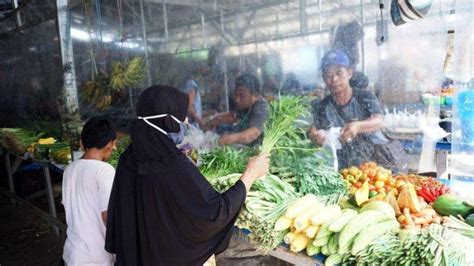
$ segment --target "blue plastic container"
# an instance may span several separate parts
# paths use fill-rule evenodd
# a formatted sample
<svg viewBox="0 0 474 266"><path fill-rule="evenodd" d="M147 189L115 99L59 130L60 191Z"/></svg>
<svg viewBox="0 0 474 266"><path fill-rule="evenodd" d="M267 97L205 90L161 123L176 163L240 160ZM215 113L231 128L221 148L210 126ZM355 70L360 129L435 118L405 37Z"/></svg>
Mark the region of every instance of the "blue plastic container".
<svg viewBox="0 0 474 266"><path fill-rule="evenodd" d="M474 90L469 90L460 92L458 96L457 105L459 113L459 117L461 125L462 137L462 141L468 150L474 152Z"/></svg>

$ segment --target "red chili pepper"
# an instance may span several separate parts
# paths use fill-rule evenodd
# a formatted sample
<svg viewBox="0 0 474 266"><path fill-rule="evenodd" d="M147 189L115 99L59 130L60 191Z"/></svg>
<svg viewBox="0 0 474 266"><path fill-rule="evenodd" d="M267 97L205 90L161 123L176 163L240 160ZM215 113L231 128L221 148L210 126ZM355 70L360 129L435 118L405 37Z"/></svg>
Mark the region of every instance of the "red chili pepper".
<svg viewBox="0 0 474 266"><path fill-rule="evenodd" d="M423 198L427 203L430 203L429 197L421 190L416 193Z"/></svg>
<svg viewBox="0 0 474 266"><path fill-rule="evenodd" d="M447 190L447 186L446 185L442 185L441 190L441 194L443 194L441 195L446 194Z"/></svg>
<svg viewBox="0 0 474 266"><path fill-rule="evenodd" d="M424 198L427 203L430 203L430 198L428 194L427 193L426 189L424 187L417 193L422 197Z"/></svg>
<svg viewBox="0 0 474 266"><path fill-rule="evenodd" d="M424 192L428 198L428 202L430 203L435 201L435 197L432 192L427 188L425 187L423 188Z"/></svg>
<svg viewBox="0 0 474 266"><path fill-rule="evenodd" d="M439 190L436 188L433 187L431 188L432 194L433 195L435 199L439 196Z"/></svg>

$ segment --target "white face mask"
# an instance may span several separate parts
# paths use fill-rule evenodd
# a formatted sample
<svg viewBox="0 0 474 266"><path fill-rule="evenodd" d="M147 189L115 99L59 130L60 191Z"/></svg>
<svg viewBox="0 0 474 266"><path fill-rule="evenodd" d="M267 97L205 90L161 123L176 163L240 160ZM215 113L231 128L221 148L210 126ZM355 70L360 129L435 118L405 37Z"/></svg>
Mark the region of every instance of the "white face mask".
<svg viewBox="0 0 474 266"><path fill-rule="evenodd" d="M140 116L137 118L145 121L144 122L151 126L170 138L174 143L176 145L180 144L184 139L186 131L186 127L183 122L178 119L172 115L165 114L161 114L159 115L142 117ZM177 133L169 133L147 120L152 119L167 117L165 116L171 116L171 118L177 122L180 126L180 131Z"/></svg>

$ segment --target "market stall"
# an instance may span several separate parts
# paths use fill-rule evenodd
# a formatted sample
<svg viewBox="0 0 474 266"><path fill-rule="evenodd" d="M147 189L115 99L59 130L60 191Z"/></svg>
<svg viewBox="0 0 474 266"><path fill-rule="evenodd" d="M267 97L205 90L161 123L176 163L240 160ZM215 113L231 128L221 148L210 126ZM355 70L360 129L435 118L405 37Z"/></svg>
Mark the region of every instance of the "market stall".
<svg viewBox="0 0 474 266"><path fill-rule="evenodd" d="M239 179L250 157L264 153L270 154L270 172L252 187L235 225L234 238L251 245L260 252L297 265L347 264L376 265L389 262L394 264L467 265L474 263L474 200L472 193L474 174L474 114L473 21L474 7L472 1L427 1L417 9L417 19L405 17L395 1L193 1L163 1L60 1L29 2L4 15L0 29L3 60L0 64L0 89L5 97L0 98L0 136L8 189L15 199L15 174L22 165L34 164L41 168L46 187L24 198L28 200L47 195L49 209L48 214L58 234L57 209L50 172L52 168L62 170L81 154L79 141L82 125L91 117L106 116L115 122L120 131L117 146L109 163L115 167L130 141L127 131L130 121L136 120L137 98L150 84L167 84L189 93L187 86L195 87L193 108L200 118L190 117L193 124L180 147L196 165L216 191L224 192ZM331 92L322 66L324 54L341 48L348 56L347 69L351 71L349 82L353 92L367 92L381 108L374 108L384 124L380 133L393 155L387 167L369 160L339 167L337 155L341 145L352 142L352 137L342 140L341 128L334 126L337 112L323 129L329 138L325 143L317 143L309 131L319 122L318 115L327 111L318 107ZM238 111L234 91L242 74L249 74L258 81L259 101L268 101L269 111L256 142L234 145L224 145L221 132L208 125L221 113ZM368 150L353 148L354 157L366 158L367 152L375 153L375 141ZM264 107L255 115L263 118Z"/></svg>

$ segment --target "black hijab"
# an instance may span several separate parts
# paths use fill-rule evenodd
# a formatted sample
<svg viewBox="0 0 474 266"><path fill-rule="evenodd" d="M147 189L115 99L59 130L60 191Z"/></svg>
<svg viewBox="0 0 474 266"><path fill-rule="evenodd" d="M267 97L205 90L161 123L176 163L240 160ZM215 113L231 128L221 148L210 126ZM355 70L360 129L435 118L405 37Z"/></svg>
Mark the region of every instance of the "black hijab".
<svg viewBox="0 0 474 266"><path fill-rule="evenodd" d="M132 123L130 130L131 144L122 155L119 161L109 202L105 250L116 254L116 265L201 265L213 254L223 251L228 245L233 224L244 202L246 191L241 180L223 194L217 193L189 160L179 151L168 137L142 120L137 120ZM180 120L184 120L188 104L187 95L171 87L153 86L144 91L138 100L137 116L149 116L161 114L171 114ZM167 132L177 132L180 126L170 117L150 120Z"/></svg>

